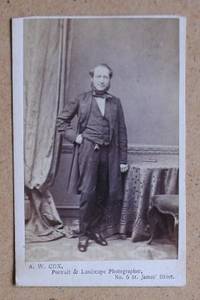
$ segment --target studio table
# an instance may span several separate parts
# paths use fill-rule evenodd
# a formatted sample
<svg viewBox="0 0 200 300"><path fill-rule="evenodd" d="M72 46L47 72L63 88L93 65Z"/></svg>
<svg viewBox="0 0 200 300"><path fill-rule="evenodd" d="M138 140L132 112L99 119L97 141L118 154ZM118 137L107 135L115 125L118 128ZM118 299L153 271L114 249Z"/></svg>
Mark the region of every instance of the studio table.
<svg viewBox="0 0 200 300"><path fill-rule="evenodd" d="M178 194L178 176L179 170L177 164L173 163L160 162L154 161L145 161L147 162L136 163L130 164L128 172L125 177L124 188L124 197L122 207L120 222L120 233L122 237L129 235L133 242L145 240L149 238L149 234L147 230L147 213L150 205L151 197L158 194Z"/></svg>

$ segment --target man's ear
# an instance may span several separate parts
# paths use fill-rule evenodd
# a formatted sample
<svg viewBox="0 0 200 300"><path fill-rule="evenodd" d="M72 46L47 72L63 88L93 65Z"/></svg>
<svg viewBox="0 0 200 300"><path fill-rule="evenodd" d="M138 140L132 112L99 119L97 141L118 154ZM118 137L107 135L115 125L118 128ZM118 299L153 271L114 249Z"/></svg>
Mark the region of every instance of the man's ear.
<svg viewBox="0 0 200 300"><path fill-rule="evenodd" d="M94 87L93 83L93 79L92 77L90 81L91 83L91 88L93 88Z"/></svg>

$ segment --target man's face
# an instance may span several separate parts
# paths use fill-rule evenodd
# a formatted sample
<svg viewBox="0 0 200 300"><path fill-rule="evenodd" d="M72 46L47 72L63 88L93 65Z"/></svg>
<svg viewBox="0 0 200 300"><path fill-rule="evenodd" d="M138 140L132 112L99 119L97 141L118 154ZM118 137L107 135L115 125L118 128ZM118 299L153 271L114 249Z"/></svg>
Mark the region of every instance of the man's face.
<svg viewBox="0 0 200 300"><path fill-rule="evenodd" d="M98 91L103 91L107 89L110 85L110 80L109 71L106 67L102 66L97 66L94 70L94 75L92 79L91 78L94 88Z"/></svg>

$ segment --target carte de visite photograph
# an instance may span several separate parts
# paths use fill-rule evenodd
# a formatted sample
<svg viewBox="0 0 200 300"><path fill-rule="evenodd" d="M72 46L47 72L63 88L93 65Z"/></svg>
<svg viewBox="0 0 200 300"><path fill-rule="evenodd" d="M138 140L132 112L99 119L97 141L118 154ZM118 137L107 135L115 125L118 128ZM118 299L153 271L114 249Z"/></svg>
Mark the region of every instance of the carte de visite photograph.
<svg viewBox="0 0 200 300"><path fill-rule="evenodd" d="M185 281L185 160L185 84L184 79L185 69L185 17L171 16L111 17L35 17L14 19L12 24L13 32L13 106L15 201L16 263L16 281L18 285L119 286L149 286L182 285Z"/></svg>

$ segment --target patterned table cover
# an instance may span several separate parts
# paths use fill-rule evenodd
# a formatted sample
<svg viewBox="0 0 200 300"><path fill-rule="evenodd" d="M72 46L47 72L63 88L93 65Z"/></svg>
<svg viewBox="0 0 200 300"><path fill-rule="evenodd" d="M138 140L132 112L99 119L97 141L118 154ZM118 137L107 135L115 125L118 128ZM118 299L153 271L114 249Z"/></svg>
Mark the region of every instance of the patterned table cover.
<svg viewBox="0 0 200 300"><path fill-rule="evenodd" d="M150 200L153 195L160 194L178 194L178 175L179 171L178 166L167 163L162 165L156 162L143 162L139 164L132 164L130 167L125 179L124 193L124 197L122 207L120 222L120 234L123 236L131 236L133 242L149 239L149 233L147 229L147 212L150 205Z"/></svg>

